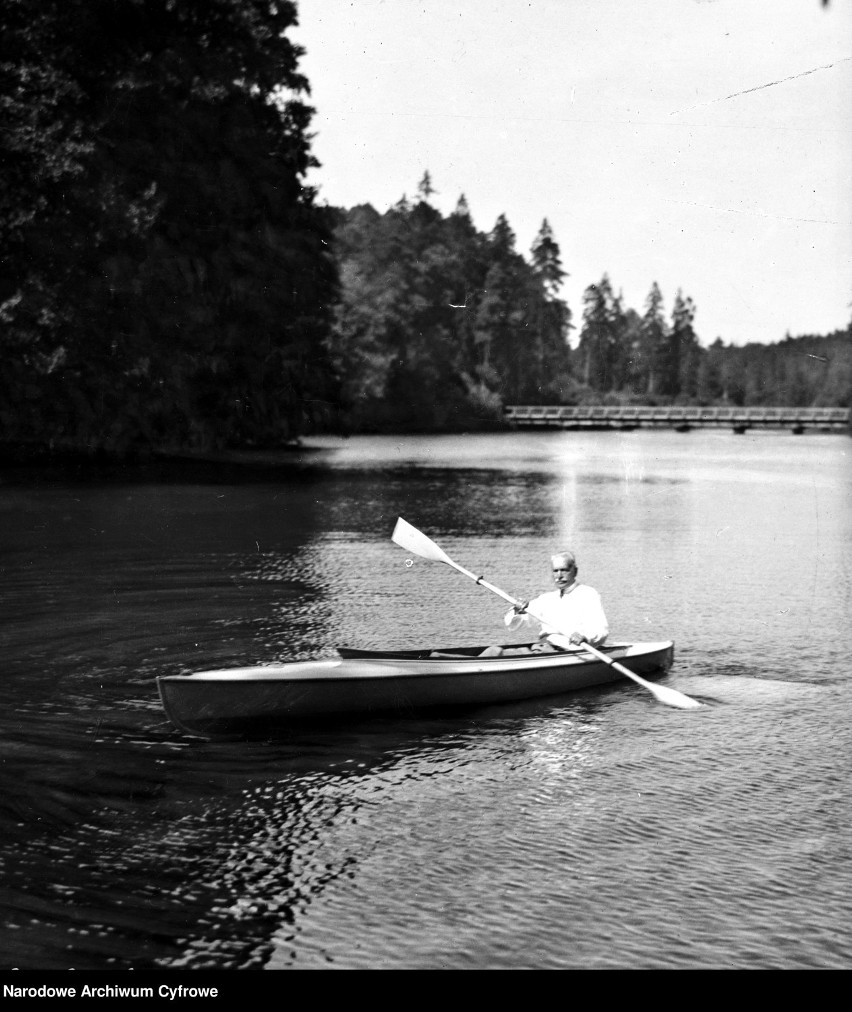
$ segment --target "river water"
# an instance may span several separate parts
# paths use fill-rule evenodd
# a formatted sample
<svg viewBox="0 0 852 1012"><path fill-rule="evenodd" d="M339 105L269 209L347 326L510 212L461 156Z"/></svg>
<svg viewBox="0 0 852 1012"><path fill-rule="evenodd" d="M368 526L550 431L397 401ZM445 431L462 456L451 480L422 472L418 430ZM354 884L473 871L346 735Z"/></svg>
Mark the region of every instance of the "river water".
<svg viewBox="0 0 852 1012"><path fill-rule="evenodd" d="M0 680L0 969L365 969L846 968L852 958L852 838L849 833L852 687L845 637L852 604L852 443L846 435L638 431L315 440L279 468L170 476L122 471L89 477L3 473L0 488L2 676ZM195 669L332 655L336 646L399 647L505 642L502 600L446 566L409 556L389 539L399 515L436 541L452 558L517 597L548 588L550 552L575 548L582 579L601 591L614 639L675 640L675 665L663 681L705 703L698 711L672 710L630 682L548 699L432 716L387 717L284 732L268 739L208 742L172 728L159 705L155 676Z"/></svg>

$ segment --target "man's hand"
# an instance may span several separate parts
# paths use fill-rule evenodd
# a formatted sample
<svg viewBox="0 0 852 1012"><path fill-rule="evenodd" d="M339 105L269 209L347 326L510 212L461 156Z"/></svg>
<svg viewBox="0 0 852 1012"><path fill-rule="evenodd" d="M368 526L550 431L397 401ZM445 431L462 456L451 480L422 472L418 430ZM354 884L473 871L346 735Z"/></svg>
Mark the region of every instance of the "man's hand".
<svg viewBox="0 0 852 1012"><path fill-rule="evenodd" d="M526 610L528 606L529 602L527 601L521 601L514 605L513 608L515 614L523 614Z"/></svg>
<svg viewBox="0 0 852 1012"><path fill-rule="evenodd" d="M571 634L569 638L571 643L576 645L580 645L586 642L586 638L581 634L575 632Z"/></svg>

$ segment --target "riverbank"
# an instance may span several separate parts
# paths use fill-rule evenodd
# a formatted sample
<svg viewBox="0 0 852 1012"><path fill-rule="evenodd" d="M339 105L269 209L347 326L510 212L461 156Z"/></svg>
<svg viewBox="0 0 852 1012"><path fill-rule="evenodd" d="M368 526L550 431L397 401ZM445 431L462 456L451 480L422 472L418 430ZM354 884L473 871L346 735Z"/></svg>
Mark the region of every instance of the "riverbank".
<svg viewBox="0 0 852 1012"><path fill-rule="evenodd" d="M304 464L304 456L311 451L300 444L268 450L176 451L151 451L123 454L92 452L51 451L24 447L0 447L0 481L24 482L31 481L161 481L171 483L180 481L203 482L208 480L220 482L270 479L283 472L289 472L296 463Z"/></svg>

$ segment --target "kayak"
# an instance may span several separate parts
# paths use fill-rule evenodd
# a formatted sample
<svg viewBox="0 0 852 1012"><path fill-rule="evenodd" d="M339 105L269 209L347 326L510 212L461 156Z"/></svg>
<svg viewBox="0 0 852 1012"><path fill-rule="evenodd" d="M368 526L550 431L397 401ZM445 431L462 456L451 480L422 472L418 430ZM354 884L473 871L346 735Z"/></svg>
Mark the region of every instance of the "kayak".
<svg viewBox="0 0 852 1012"><path fill-rule="evenodd" d="M555 695L625 679L618 666L640 676L663 675L673 664L674 644L670 641L611 644L593 653L581 648L543 653L539 644L512 644L496 647L459 647L379 651L341 647L333 658L197 671L188 675L164 675L157 678L159 695L167 717L178 730L203 737L290 725L305 721L385 714L405 715L427 709L477 706Z"/></svg>

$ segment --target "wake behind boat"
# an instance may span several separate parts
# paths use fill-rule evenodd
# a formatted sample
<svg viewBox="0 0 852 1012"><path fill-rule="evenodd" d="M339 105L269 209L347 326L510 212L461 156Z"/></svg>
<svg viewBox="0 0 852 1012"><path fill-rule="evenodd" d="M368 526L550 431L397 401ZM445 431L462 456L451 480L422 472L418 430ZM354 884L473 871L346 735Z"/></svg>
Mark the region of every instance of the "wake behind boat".
<svg viewBox="0 0 852 1012"><path fill-rule="evenodd" d="M613 645L593 652L583 649L540 653L534 644L511 644L499 648L471 647L377 651L340 647L336 658L201 671L188 675L158 676L157 681L161 702L172 724L190 734L208 736L286 725L307 720L392 713L405 714L428 709L482 705L551 696L623 679L619 667L636 675L657 676L665 673L673 664L674 644L668 641Z"/></svg>

